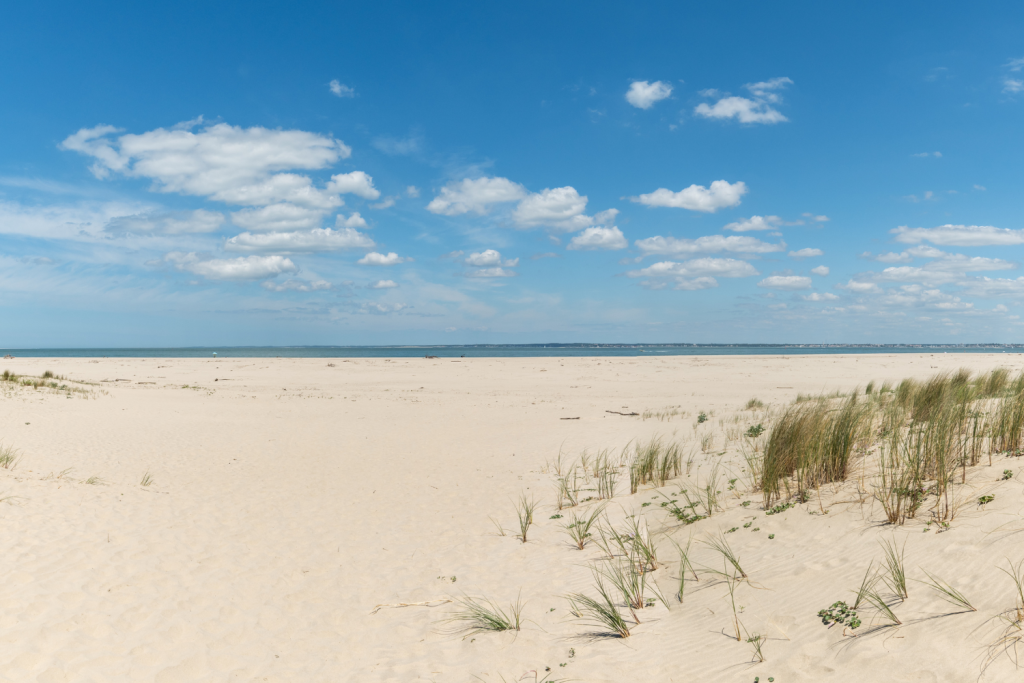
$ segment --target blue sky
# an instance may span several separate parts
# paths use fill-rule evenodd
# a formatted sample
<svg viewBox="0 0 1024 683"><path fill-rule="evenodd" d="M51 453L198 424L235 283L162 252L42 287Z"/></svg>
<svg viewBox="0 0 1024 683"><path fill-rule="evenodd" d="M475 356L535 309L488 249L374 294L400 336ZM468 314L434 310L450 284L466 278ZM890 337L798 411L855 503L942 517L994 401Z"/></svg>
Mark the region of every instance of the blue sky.
<svg viewBox="0 0 1024 683"><path fill-rule="evenodd" d="M599 3L178 3L169 4L29 3L8 7L0 31L0 347L590 342L1020 342L1024 296L1023 199L1024 7L1009 3L786 3L639 4Z"/></svg>

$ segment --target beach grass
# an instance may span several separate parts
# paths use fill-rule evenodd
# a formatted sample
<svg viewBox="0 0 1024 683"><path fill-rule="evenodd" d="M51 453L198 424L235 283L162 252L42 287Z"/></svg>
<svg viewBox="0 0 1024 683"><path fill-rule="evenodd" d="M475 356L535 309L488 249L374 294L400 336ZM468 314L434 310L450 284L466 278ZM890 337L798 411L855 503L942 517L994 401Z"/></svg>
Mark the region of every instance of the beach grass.
<svg viewBox="0 0 1024 683"><path fill-rule="evenodd" d="M458 608L443 622L453 625L452 631L470 634L485 632L521 631L523 606L520 596L505 610L489 599L474 598L465 595L459 598L455 598Z"/></svg>

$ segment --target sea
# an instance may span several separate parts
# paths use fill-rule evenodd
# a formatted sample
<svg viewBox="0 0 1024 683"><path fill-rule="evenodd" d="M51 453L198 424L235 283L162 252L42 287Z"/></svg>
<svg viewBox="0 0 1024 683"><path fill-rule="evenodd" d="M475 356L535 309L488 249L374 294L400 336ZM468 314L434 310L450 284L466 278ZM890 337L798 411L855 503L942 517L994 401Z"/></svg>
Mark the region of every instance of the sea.
<svg viewBox="0 0 1024 683"><path fill-rule="evenodd" d="M901 344L895 345L785 344L621 344L550 344L476 345L314 346L263 346L145 348L68 348L0 349L0 356L28 357L97 358L208 358L213 357L236 358L387 358L435 356L441 358L568 357L599 357L743 355L887 354L902 353L1024 353L1024 345L992 344Z"/></svg>

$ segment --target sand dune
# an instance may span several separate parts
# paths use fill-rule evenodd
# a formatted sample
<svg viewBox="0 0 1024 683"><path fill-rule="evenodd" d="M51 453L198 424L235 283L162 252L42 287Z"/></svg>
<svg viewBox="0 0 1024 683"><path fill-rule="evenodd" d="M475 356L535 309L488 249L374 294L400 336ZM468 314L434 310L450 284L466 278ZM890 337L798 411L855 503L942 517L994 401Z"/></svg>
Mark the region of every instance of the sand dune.
<svg viewBox="0 0 1024 683"><path fill-rule="evenodd" d="M22 455L15 469L0 469L0 532L5 580L0 589L0 681L498 681L560 679L591 681L825 681L999 681L1019 676L1009 656L999 655L983 673L988 647L1007 626L996 615L1014 606L1014 585L995 567L1024 559L1020 460L999 456L970 471L972 490L996 495L988 506L967 505L948 531L936 534L921 518L896 528L885 524L879 505L856 495L854 484L823 487L819 500L767 517L742 474L737 442L724 443L726 429L747 428L755 413L741 410L751 396L779 407L802 393L827 392L965 367L1023 369L1024 360L1013 354L523 359L17 359L0 361L0 369L33 376L46 370L83 382L75 394L3 384L0 441ZM670 494L717 463L738 482L723 492L724 511L694 525L679 527L649 487L613 499L606 510L613 525L634 513L644 515L666 563L651 575L670 603L644 609L630 639L609 638L571 616L565 594L593 591L590 565L602 551L571 548L555 507L554 475L546 466L561 450L568 458L658 435L696 446L693 471L661 489ZM849 600L870 561L881 559L880 539L904 540L910 578L923 579L922 566L967 594L979 611L960 613L922 584L911 582L898 628L883 628L869 610L857 638L823 627L816 612L837 600ZM669 539L684 542L693 533L695 562L717 569L722 559L700 542L710 534L735 528L727 537L751 577L735 590L742 625L767 637L763 663L752 662L752 646L732 637L733 619L726 585L707 574L689 587L683 605L672 597L679 567ZM526 604L522 632L452 635L442 622L454 605L375 607L476 595L507 604L521 594ZM528 543L498 533L489 516L508 529L516 525L514 501L524 492L539 502ZM701 454L693 422L698 412L715 413L700 430L714 432L718 448ZM643 419L645 410L675 415Z"/></svg>

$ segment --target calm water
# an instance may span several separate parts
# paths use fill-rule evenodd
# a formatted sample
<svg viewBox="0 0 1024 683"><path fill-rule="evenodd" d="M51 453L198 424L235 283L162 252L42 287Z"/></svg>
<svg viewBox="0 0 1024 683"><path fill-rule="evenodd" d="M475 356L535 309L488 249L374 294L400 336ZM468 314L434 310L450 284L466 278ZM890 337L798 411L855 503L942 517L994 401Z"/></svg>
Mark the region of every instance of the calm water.
<svg viewBox="0 0 1024 683"><path fill-rule="evenodd" d="M805 345L621 345L552 344L546 345L394 346L284 347L202 347L180 348L104 348L82 349L0 349L0 356L9 354L18 357L141 357L176 358L226 357L338 358L421 357L428 355L442 357L546 357L691 355L754 355L930 353L1024 353L1024 345L976 345L964 346L942 345L844 346Z"/></svg>

